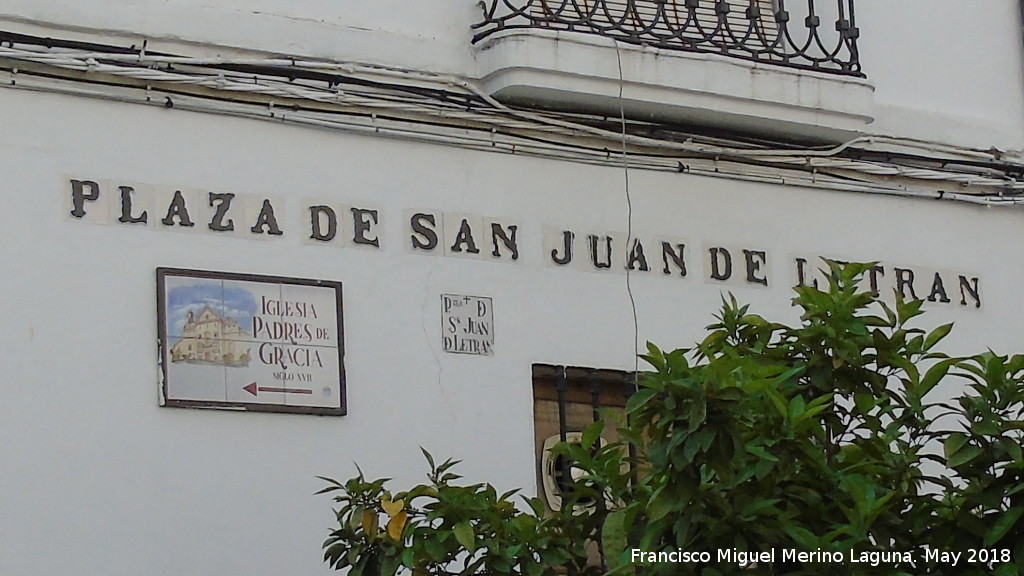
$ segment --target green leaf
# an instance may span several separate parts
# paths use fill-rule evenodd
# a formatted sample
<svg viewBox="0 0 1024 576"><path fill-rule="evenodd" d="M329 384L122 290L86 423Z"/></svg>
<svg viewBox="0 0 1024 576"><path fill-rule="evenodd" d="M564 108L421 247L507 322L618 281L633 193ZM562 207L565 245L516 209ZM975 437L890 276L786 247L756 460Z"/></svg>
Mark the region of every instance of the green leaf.
<svg viewBox="0 0 1024 576"><path fill-rule="evenodd" d="M817 539L815 535L805 528L787 523L783 528L784 532L800 547L810 550L817 547Z"/></svg>
<svg viewBox="0 0 1024 576"><path fill-rule="evenodd" d="M958 467L971 461L983 453L983 449L981 447L973 445L965 445L949 458L947 465L953 468Z"/></svg>
<svg viewBox="0 0 1024 576"><path fill-rule="evenodd" d="M955 360L951 359L941 361L935 364L928 369L924 377L915 391L918 397L922 398L926 395L945 377Z"/></svg>
<svg viewBox="0 0 1024 576"><path fill-rule="evenodd" d="M752 454L759 457L763 460L767 460L773 462L777 462L780 460L778 458L768 452L760 446L753 445L755 446L748 446L747 451Z"/></svg>
<svg viewBox="0 0 1024 576"><path fill-rule="evenodd" d="M444 545L438 538L429 538L424 541L423 547L432 562L440 562L444 559L446 554Z"/></svg>
<svg viewBox="0 0 1024 576"><path fill-rule="evenodd" d="M868 413L877 403L876 397L870 393L860 393L855 394L854 401L858 412L864 414Z"/></svg>
<svg viewBox="0 0 1024 576"><path fill-rule="evenodd" d="M435 462L432 456L426 449L421 446L420 449L422 453L426 459L432 471L436 470Z"/></svg>
<svg viewBox="0 0 1024 576"><path fill-rule="evenodd" d="M1018 568L1015 563L1006 563L1001 565L994 571L994 576L1019 576Z"/></svg>
<svg viewBox="0 0 1024 576"><path fill-rule="evenodd" d="M1015 463L1019 466L1024 465L1024 453L1022 453L1022 449L1015 439L1004 439L1003 445L1006 447L1007 451Z"/></svg>
<svg viewBox="0 0 1024 576"><path fill-rule="evenodd" d="M956 432L948 436L944 443L944 454L947 461L965 445L967 441L967 437L964 433Z"/></svg>
<svg viewBox="0 0 1024 576"><path fill-rule="evenodd" d="M1024 512L1024 506L1016 506L1003 513L997 521L991 527L985 537L984 546L991 546L998 543L1013 527L1015 523L1019 520Z"/></svg>
<svg viewBox="0 0 1024 576"><path fill-rule="evenodd" d="M796 396L790 400L788 411L788 418L791 422L798 420L799 416L803 415L806 409L806 402L802 396Z"/></svg>
<svg viewBox="0 0 1024 576"><path fill-rule="evenodd" d="M700 444L697 437L691 435L684 444L683 457L685 461L680 464L687 465L691 463L696 455L700 447Z"/></svg>
<svg viewBox="0 0 1024 576"><path fill-rule="evenodd" d="M408 568L414 568L416 565L416 560L415 556L416 552L416 549L410 547L404 549L400 557L403 565Z"/></svg>
<svg viewBox="0 0 1024 576"><path fill-rule="evenodd" d="M586 448L589 448L593 446L602 433L604 428L605 422L604 420L598 420L585 429L581 437L581 445Z"/></svg>
<svg viewBox="0 0 1024 576"><path fill-rule="evenodd" d="M626 510L618 510L611 513L606 517L602 530L602 542L604 551L606 558L612 559L616 559L620 558L627 545L625 524Z"/></svg>
<svg viewBox="0 0 1024 576"><path fill-rule="evenodd" d="M772 403L776 408L780 415L785 419L788 415L785 400L781 394L774 390L768 390L767 394Z"/></svg>
<svg viewBox="0 0 1024 576"><path fill-rule="evenodd" d="M924 350L928 351L949 334L953 327L953 323L949 323L940 326L928 334L924 344Z"/></svg>
<svg viewBox="0 0 1024 576"><path fill-rule="evenodd" d="M646 388L637 392L630 397L627 403L627 411L632 413L642 408L650 401L659 394L659 391L651 388Z"/></svg>
<svg viewBox="0 0 1024 576"><path fill-rule="evenodd" d="M781 499L768 499L764 500L759 500L744 508L741 515L748 516L755 516L767 509L774 509L775 505L781 501Z"/></svg>
<svg viewBox="0 0 1024 576"><path fill-rule="evenodd" d="M886 316L887 321L889 326L895 328L898 322L896 312L889 306L884 301L880 300L878 302L882 308Z"/></svg>
<svg viewBox="0 0 1024 576"><path fill-rule="evenodd" d="M667 490L659 494L648 506L648 518L651 523L656 522L666 516L675 509L677 503L673 495Z"/></svg>
<svg viewBox="0 0 1024 576"><path fill-rule="evenodd" d="M702 399L694 401L694 402L689 415L690 420L689 423L689 431L693 431L700 427L705 422L707 411L707 403Z"/></svg>
<svg viewBox="0 0 1024 576"><path fill-rule="evenodd" d="M470 522L468 520L457 523L452 530L458 543L472 553L476 550L476 544L474 531Z"/></svg>
<svg viewBox="0 0 1024 576"><path fill-rule="evenodd" d="M350 512L349 519L349 529L353 531L357 530L362 524L363 520L363 516L365 509L360 506L355 508Z"/></svg>
<svg viewBox="0 0 1024 576"><path fill-rule="evenodd" d="M647 343L648 355L640 356L657 370L660 372L664 372L667 365L665 356L662 350L652 343L648 341Z"/></svg>
<svg viewBox="0 0 1024 576"><path fill-rule="evenodd" d="M997 424L989 420L984 420L972 424L971 429L975 434L986 436L1001 436L1001 430Z"/></svg>

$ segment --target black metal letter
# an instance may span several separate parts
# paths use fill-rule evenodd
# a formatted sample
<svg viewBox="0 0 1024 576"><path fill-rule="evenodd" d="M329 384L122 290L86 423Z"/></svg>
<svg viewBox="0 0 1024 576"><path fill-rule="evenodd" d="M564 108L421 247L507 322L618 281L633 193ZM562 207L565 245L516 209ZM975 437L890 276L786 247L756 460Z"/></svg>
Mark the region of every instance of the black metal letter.
<svg viewBox="0 0 1024 576"><path fill-rule="evenodd" d="M508 235L501 224L496 222L491 222L493 251L492 256L500 259L500 254L498 241L500 240L508 250L511 250L511 258L513 261L518 259L519 253L516 239L517 225L508 225Z"/></svg>
<svg viewBox="0 0 1024 576"><path fill-rule="evenodd" d="M945 290L942 278L938 272L935 272L931 291L927 299L928 301L933 302L938 301L944 303L949 303L950 301Z"/></svg>
<svg viewBox="0 0 1024 576"><path fill-rule="evenodd" d="M376 235L372 238L367 238L366 233L370 231L371 225L375 225L379 223L378 211L369 209L351 208L353 219L353 242L356 244L370 245L379 248L379 239ZM365 216L369 216L372 222L366 219Z"/></svg>
<svg viewBox="0 0 1024 576"><path fill-rule="evenodd" d="M884 268L878 264L868 269L870 289L875 296L879 295L878 280L878 276L884 276Z"/></svg>
<svg viewBox="0 0 1024 576"><path fill-rule="evenodd" d="M256 223L250 228L251 232L258 234L263 234L266 227L266 233L270 235L283 235L283 231L279 228L273 207L269 199L264 199L261 210Z"/></svg>
<svg viewBox="0 0 1024 576"><path fill-rule="evenodd" d="M132 216L132 198L131 194L135 191L132 187L126 186L120 186L121 210L121 215L118 222L127 223L146 223L148 220L148 214L145 210L137 217Z"/></svg>
<svg viewBox="0 0 1024 576"><path fill-rule="evenodd" d="M678 254L670 242L662 242L663 258L664 266L663 273L669 276L672 272L669 263L670 258L680 272L680 276L686 277L686 268L684 258L684 244L678 244Z"/></svg>
<svg viewBox="0 0 1024 576"><path fill-rule="evenodd" d="M603 236L606 243L605 257L607 262L600 262L598 255L598 235L588 235L591 261L595 268L602 269L606 269L611 267L612 251L612 238L609 236Z"/></svg>
<svg viewBox="0 0 1024 576"><path fill-rule="evenodd" d="M731 254L723 247L713 247L709 249L711 260L711 271L710 275L712 279L724 281L730 279L732 272L732 265ZM719 265L719 255L722 255L722 264L725 270L720 270Z"/></svg>
<svg viewBox="0 0 1024 576"><path fill-rule="evenodd" d="M766 265L766 251L754 251L743 249L746 265L746 281L749 283L755 283L768 286L768 281L766 276L759 276L757 275L762 265Z"/></svg>
<svg viewBox="0 0 1024 576"><path fill-rule="evenodd" d="M435 249L438 244L438 236L433 228L436 224L435 214L417 213L411 216L410 221L410 226L413 232L410 236L413 248L427 251ZM430 227L426 226L424 222L428 223ZM417 237L418 234L422 239Z"/></svg>
<svg viewBox="0 0 1024 576"><path fill-rule="evenodd" d="M188 227L193 227L194 223L190 219L185 200L180 190L177 190L169 206L167 214L161 221L165 226L173 226L175 217L179 218L178 219L179 226Z"/></svg>
<svg viewBox="0 0 1024 576"><path fill-rule="evenodd" d="M329 242L335 238L337 231L337 218L334 209L326 205L315 205L309 207L311 222L311 234L310 238L318 241ZM322 216L326 216L327 222L325 232L322 225Z"/></svg>
<svg viewBox="0 0 1024 576"><path fill-rule="evenodd" d="M216 193L210 192L208 200L210 207L216 207L216 211L207 227L213 231L234 231L234 226L233 219L224 220L230 207L231 202L236 195L232 193Z"/></svg>
<svg viewBox="0 0 1024 576"><path fill-rule="evenodd" d="M807 260L803 258L797 258L795 259L797 266L798 286L802 286L806 285L806 281L805 266L807 264ZM815 289L818 289L818 284L817 279L812 279L812 284Z"/></svg>
<svg viewBox="0 0 1024 576"><path fill-rule="evenodd" d="M635 265L639 262L639 269L646 272L650 269L645 255L643 246L638 237L636 238L628 256L627 269L632 270L636 270Z"/></svg>
<svg viewBox="0 0 1024 576"><path fill-rule="evenodd" d="M551 252L551 258L554 263L558 265L565 265L572 261L572 246L574 238L574 233L568 230L562 231L563 241L563 256L559 257L557 254L557 249L553 249Z"/></svg>
<svg viewBox="0 0 1024 576"><path fill-rule="evenodd" d="M893 268L896 275L897 290L902 298L906 299L907 293L907 288L909 288L909 292L912 299L915 300L919 299L915 292L914 285L915 275L912 269Z"/></svg>
<svg viewBox="0 0 1024 576"><path fill-rule="evenodd" d="M466 252L476 254L480 251L476 245L472 235L472 231L467 219L462 219L459 231L454 242L451 247L451 252L463 252L461 245L466 243Z"/></svg>
<svg viewBox="0 0 1024 576"><path fill-rule="evenodd" d="M92 202L98 200L100 193L99 185L93 181L70 180L73 209L69 213L76 218L82 218L86 213L84 209L84 205L86 201Z"/></svg>
<svg viewBox="0 0 1024 576"><path fill-rule="evenodd" d="M966 297L968 293L975 302L975 308L981 308L981 303L979 285L979 278L975 277L969 279L965 276L961 275L959 277L959 283L961 295L961 305L967 306L968 305Z"/></svg>

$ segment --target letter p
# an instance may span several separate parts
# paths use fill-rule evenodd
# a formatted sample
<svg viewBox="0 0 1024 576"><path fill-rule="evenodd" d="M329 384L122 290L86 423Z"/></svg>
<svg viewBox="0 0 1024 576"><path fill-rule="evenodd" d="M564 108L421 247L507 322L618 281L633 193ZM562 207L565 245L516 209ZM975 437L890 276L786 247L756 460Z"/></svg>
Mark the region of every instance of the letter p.
<svg viewBox="0 0 1024 576"><path fill-rule="evenodd" d="M99 185L95 181L78 180L70 179L71 187L71 191L72 209L70 214L77 218L82 218L86 213L84 207L86 202L93 202L99 199L100 193Z"/></svg>

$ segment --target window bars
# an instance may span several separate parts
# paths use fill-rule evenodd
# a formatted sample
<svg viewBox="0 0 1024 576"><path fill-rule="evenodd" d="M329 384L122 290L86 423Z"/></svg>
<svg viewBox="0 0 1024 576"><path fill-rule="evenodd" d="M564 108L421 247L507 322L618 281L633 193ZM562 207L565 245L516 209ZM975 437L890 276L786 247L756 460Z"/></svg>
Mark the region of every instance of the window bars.
<svg viewBox="0 0 1024 576"><path fill-rule="evenodd" d="M635 390L635 377L632 373L598 369L534 364L533 370L535 442L539 461L542 456L543 447L549 440L568 441L605 416L604 411L610 411L624 418L627 400ZM603 433L603 439L610 441L618 440L617 422L608 422ZM566 483L567 477L555 478L555 484L562 488ZM559 466L560 476L569 469ZM545 485L542 476L537 484Z"/></svg>
<svg viewBox="0 0 1024 576"><path fill-rule="evenodd" d="M478 31L472 39L475 43L500 30L536 28L595 34L627 43L681 51L713 53L764 63L849 76L862 76L856 42L859 35L854 16L854 0L683 0L481 0L485 20L474 26Z"/></svg>
<svg viewBox="0 0 1024 576"><path fill-rule="evenodd" d="M583 431L596 421L604 419L609 413L616 415L607 423L598 442L602 445L620 440L616 418L626 419L625 409L628 399L635 391L635 377L633 373L612 370L535 364L533 368L534 417L539 496L543 497L550 511L561 509L564 495L576 478L573 462L563 455L555 456L548 451L555 442L579 442ZM590 561L595 565L607 567L603 548L598 541L590 553ZM601 497L593 500L576 499L575 506L592 506L602 509L607 504ZM575 572L569 567L568 574L572 576Z"/></svg>

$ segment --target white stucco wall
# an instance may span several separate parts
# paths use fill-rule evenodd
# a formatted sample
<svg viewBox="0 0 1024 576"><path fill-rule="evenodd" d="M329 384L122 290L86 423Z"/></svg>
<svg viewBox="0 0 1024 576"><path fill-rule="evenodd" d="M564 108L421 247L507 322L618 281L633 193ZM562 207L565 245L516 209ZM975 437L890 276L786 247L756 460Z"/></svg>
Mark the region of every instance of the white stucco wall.
<svg viewBox="0 0 1024 576"><path fill-rule="evenodd" d="M465 72L469 67L470 24L479 18L479 10L473 1L432 0L428 2L407 2L392 0L372 2L332 2L325 0L283 1L279 0L215 2L199 0L103 0L86 3L64 2L38 2L15 0L0 8L0 17L26 23L41 23L85 31L104 30L114 35L132 38L148 38L152 41L182 41L237 49L338 60L367 62L444 72Z"/></svg>
<svg viewBox="0 0 1024 576"><path fill-rule="evenodd" d="M5 266L0 286L0 398L0 511L0 574L128 575L326 574L318 548L333 518L315 475L349 477L358 461L369 476L394 476L399 487L425 479L418 446L465 460L460 470L470 479L488 479L501 488L534 486L531 364L546 363L633 369L633 323L624 274L552 268L540 246L545 225L566 226L580 233L627 230L623 171L169 110L10 89L0 90L0 167L0 248ZM952 351L1017 348L1022 314L1016 296L1024 274L1016 264L1024 259L1020 211L766 185L685 175L631 171L633 229L642 239L657 234L686 239L691 247L687 279L632 275L641 338L669 347L693 344L727 288L771 318L795 321L788 288L794 256L819 254L979 274L984 308L936 307L927 323L957 322ZM343 418L158 408L154 268L167 266L343 281L349 414ZM68 177L149 183L165 190L183 188L278 195L285 199L285 237L261 241L71 221L67 216ZM409 253L402 212L413 207L507 218L520 223L521 263L497 263ZM382 249L319 247L302 243L303 197L378 208L384 217ZM496 352L492 358L459 356L441 352L439 295L445 292L491 296L495 306ZM704 279L699 250L716 244L768 252L771 287L719 286Z"/></svg>
<svg viewBox="0 0 1024 576"><path fill-rule="evenodd" d="M915 0L896 2L881 0L858 0L856 16L861 32L860 48L863 69L875 85L876 121L873 130L878 133L954 143L981 148L995 147L1005 150L1020 150L1024 145L1024 103L1022 85L1022 42L1019 1L997 0L968 6L953 0Z"/></svg>
<svg viewBox="0 0 1024 576"><path fill-rule="evenodd" d="M538 363L633 369L633 319L625 274L554 268L541 245L549 225L586 233L625 232L629 226L622 170L505 155L4 88L0 93L0 262L0 369L0 575L327 574L318 549L334 516L315 476L349 477L357 461L370 476L395 476L397 486L423 481L425 469L418 447L462 459L466 478L535 489L530 365ZM646 243L652 267L661 263L654 236L673 236L689 244L687 279L665 279L655 272L630 276L641 338L669 347L690 345L702 334L726 289L771 318L796 321L789 304L793 257L823 255L980 276L984 307L933 306L926 323L957 322L950 351L1014 350L1024 315L1016 301L1024 255L1020 210L786 187L678 174L630 171L633 229ZM322 417L159 408L157 400L157 332L154 271L158 265L343 281L348 416ZM479 10L470 0L370 3L172 0L67 2L8 0L0 10L0 28L72 38L147 39L205 54L239 49L391 65L472 76L477 67L468 41ZM992 0L966 10L954 0L857 0L862 66L875 90L872 132L984 148L1021 149L1024 131L1020 24L1016 1ZM73 221L66 215L69 177L149 184L162 191L180 188L277 195L283 199L284 238L261 240ZM492 216L519 223L520 263L489 262L410 253L404 212L413 209ZM495 299L496 353L483 359L441 352L440 293L473 294ZM304 244L306 198L379 209L383 217L381 250ZM713 245L765 250L771 287L723 286L708 281L701 252Z"/></svg>
<svg viewBox="0 0 1024 576"><path fill-rule="evenodd" d="M231 48L349 61L359 61L471 76L477 72L470 47L471 25L480 20L480 10L472 0L436 0L414 3L386 0L370 3L307 0L299 3L278 0L211 2L200 0L98 0L86 3L61 1L9 0L0 10L5 26L22 29L34 22L81 31L107 31L132 41L147 37L153 42L184 41L207 45L215 53ZM861 35L858 44L864 71L875 88L874 122L865 129L869 133L908 137L985 149L1018 150L1024 148L1024 103L1022 85L1021 30L1018 3L1014 0L993 0L972 4L969 10L959 0L857 0L856 16Z"/></svg>

